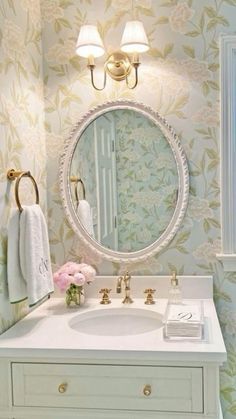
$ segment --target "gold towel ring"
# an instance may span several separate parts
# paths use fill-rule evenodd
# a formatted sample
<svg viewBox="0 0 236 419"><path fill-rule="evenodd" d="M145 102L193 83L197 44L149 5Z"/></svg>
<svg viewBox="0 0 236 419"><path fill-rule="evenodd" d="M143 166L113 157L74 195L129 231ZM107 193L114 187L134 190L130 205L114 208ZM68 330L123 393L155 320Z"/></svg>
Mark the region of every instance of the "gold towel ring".
<svg viewBox="0 0 236 419"><path fill-rule="evenodd" d="M82 190L83 194L82 199L84 199L85 201L86 197L85 186L83 181L82 179L75 176L71 176L70 179L71 182L75 183L74 188L75 197L77 205L78 205L80 200L78 192L78 183L80 183L82 187Z"/></svg>
<svg viewBox="0 0 236 419"><path fill-rule="evenodd" d="M85 188L84 181L83 183L82 179L78 179L76 183L75 184L75 195L77 204L79 204L80 198L79 200L78 191L78 183L80 183L82 187L82 193L83 191L82 199L86 199Z"/></svg>
<svg viewBox="0 0 236 419"><path fill-rule="evenodd" d="M31 174L30 171L25 171L27 172L22 172L17 178L15 188L15 197L18 208L21 213L23 210L23 209L20 202L19 195L19 184L22 178L22 177L26 177L30 178L33 184L35 190L36 198L36 204L39 204L39 193L37 184L34 178Z"/></svg>

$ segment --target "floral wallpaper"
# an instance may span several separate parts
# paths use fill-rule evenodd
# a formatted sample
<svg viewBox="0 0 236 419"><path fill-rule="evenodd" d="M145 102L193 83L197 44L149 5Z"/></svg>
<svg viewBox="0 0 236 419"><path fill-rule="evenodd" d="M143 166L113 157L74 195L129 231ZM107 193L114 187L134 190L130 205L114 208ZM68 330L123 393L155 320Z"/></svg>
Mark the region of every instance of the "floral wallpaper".
<svg viewBox="0 0 236 419"><path fill-rule="evenodd" d="M236 0L134 0L134 16L142 20L147 31L151 47L141 58L139 83L136 89L130 91L124 82L118 83L109 79L105 90L101 92L95 91L91 86L85 59L75 56L75 42L82 23L97 23L108 53L118 48L125 22L131 18L132 0L1 0L0 5L0 77L1 81L0 112L1 145L0 156L1 165L0 186L1 235L0 242L0 329L4 330L24 312L25 306L11 307L8 302L6 284L6 257L7 225L10 209L14 204L13 185L6 181L6 170L10 167L29 168L39 182L42 207L46 209L46 184L45 173L47 173L47 196L51 251L53 263L58 265L69 259L81 258L94 264L99 272L118 274L120 267L116 264L108 263L91 254L78 242L66 220L62 208L58 184L58 168L64 142L77 120L90 108L106 101L124 98L140 101L152 107L168 120L178 134L187 155L190 172L190 198L187 213L181 228L166 250L144 263L132 267L132 273L167 274L174 268L181 274L212 274L214 278L214 296L228 352L228 362L221 368L221 396L224 418L230 419L236 416L236 273L224 273L220 261L214 256L221 248L220 214L219 83L219 33L235 33ZM102 58L97 59L98 65L95 74L96 84L102 85ZM46 120L44 126L43 103L43 89L44 87ZM45 150L44 127L46 132L47 166ZM25 199L29 191L24 183ZM43 73L41 66L43 44Z"/></svg>
<svg viewBox="0 0 236 419"><path fill-rule="evenodd" d="M14 183L9 181L6 176L8 169L25 170L30 170L37 182L39 188L40 204L46 215L46 154L44 128L44 96L42 64L41 20L40 1L20 0L1 0L0 5L0 83L1 87L0 96L0 136L1 140L0 155L0 246L0 333L9 327L21 317L27 313L27 307L25 303L10 305L8 300L6 267L7 251L7 227L11 209L16 206L14 194ZM21 203L27 204L35 201L35 196L30 180L22 179L20 186L20 195Z"/></svg>
<svg viewBox="0 0 236 419"><path fill-rule="evenodd" d="M112 112L115 116L116 138L117 195L118 223L118 249L121 251L136 251L142 249L155 241L158 236L159 238L168 225L173 215L177 197L178 181L177 168L173 154L169 144L159 128L149 119L131 110L120 110Z"/></svg>

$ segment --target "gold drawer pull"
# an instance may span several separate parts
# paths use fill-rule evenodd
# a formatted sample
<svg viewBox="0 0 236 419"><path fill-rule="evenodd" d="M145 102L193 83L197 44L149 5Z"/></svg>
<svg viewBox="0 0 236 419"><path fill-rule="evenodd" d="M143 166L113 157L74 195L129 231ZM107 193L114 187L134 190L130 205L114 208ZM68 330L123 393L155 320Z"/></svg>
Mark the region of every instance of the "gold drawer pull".
<svg viewBox="0 0 236 419"><path fill-rule="evenodd" d="M150 396L152 391L151 386L152 385L147 385L149 384L145 385L144 389L143 390L143 394L146 396Z"/></svg>
<svg viewBox="0 0 236 419"><path fill-rule="evenodd" d="M67 383L63 383L59 385L58 390L60 394L61 392L61 394L66 392L67 388Z"/></svg>

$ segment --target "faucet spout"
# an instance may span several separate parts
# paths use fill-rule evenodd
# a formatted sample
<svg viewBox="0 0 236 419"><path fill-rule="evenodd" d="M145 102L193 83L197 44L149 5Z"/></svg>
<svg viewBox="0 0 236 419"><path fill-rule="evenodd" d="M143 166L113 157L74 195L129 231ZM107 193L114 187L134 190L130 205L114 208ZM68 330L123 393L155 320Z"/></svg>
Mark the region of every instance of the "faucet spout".
<svg viewBox="0 0 236 419"><path fill-rule="evenodd" d="M129 288L130 290L130 284L131 276L128 271L127 273L126 271L126 273L123 278L124 280L125 286Z"/></svg>
<svg viewBox="0 0 236 419"><path fill-rule="evenodd" d="M122 276L118 277L117 282L117 287L116 289L117 293L121 293L122 283L124 283L125 297L122 303L127 304L133 303L133 301L130 295L131 288L130 287L131 276L128 271Z"/></svg>

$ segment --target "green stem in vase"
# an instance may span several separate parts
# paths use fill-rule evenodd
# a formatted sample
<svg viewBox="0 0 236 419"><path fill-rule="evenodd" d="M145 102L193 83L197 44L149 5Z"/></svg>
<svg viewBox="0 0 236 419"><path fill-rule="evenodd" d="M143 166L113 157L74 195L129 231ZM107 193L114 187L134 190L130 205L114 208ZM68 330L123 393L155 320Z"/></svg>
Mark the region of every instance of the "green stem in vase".
<svg viewBox="0 0 236 419"><path fill-rule="evenodd" d="M67 306L70 306L71 303L73 303L76 305L81 305L81 295L83 295L83 287L81 286L76 285L72 283L71 283L69 287L66 292L66 302Z"/></svg>

